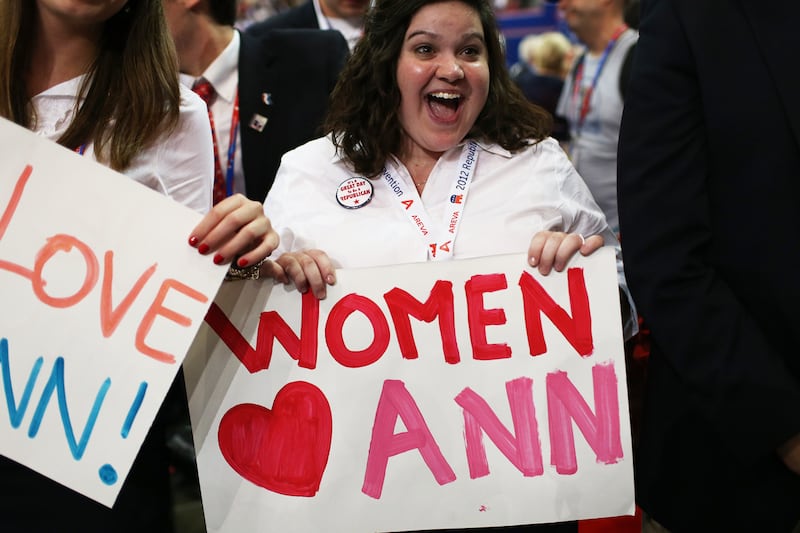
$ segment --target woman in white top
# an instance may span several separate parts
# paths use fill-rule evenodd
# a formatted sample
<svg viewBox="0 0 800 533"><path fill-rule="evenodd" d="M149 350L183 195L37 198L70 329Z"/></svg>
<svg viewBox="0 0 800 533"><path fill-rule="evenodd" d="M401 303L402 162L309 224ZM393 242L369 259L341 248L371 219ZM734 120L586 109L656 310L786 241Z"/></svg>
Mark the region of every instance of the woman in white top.
<svg viewBox="0 0 800 533"><path fill-rule="evenodd" d="M263 206L240 195L227 198L212 208L213 156L206 106L194 93L180 90L175 53L163 18L162 0L0 0L0 116L26 127L98 161L155 190L206 215L188 238L199 253L212 255L214 263L227 264L235 259L238 267L254 267L273 250L279 240L263 212ZM0 463L0 480L4 496L0 505L0 531L170 531L172 527L170 488L162 413L157 417L112 511L23 467L4 459Z"/></svg>
<svg viewBox="0 0 800 533"><path fill-rule="evenodd" d="M528 252L531 263L543 273L562 269L576 251L587 255L604 244L618 244L590 193L556 142L546 136L551 120L543 110L529 103L509 78L491 4L485 1L378 0L368 15L364 35L339 78L325 127L328 134L285 155L264 207L281 235L281 243L263 272L324 298L326 285L335 282L335 267L361 267L408 262Z"/></svg>
<svg viewBox="0 0 800 533"><path fill-rule="evenodd" d="M599 207L556 141L546 136L551 121L546 112L530 103L509 78L490 0L377 0L367 15L365 30L334 90L325 129L328 134L286 154L264 205L282 240L263 272L324 299L326 285L335 283L335 269L528 252L528 261L544 274L563 269L574 253L590 254L604 244L619 245ZM535 526L515 526L508 531L577 531L576 523Z"/></svg>

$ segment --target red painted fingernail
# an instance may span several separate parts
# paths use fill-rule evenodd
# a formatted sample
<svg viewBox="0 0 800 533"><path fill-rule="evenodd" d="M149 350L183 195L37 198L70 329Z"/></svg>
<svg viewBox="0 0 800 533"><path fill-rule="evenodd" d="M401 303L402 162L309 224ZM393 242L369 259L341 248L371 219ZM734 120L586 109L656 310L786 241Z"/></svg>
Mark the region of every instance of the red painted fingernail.
<svg viewBox="0 0 800 533"><path fill-rule="evenodd" d="M205 254L209 251L210 247L207 244L203 243L198 248L198 252L201 254Z"/></svg>
<svg viewBox="0 0 800 533"><path fill-rule="evenodd" d="M247 266L248 265L248 261L244 258L239 258L237 262L237 266L241 268L243 268Z"/></svg>
<svg viewBox="0 0 800 533"><path fill-rule="evenodd" d="M191 247L196 247L199 241L199 239L195 236L191 236L188 241Z"/></svg>
<svg viewBox="0 0 800 533"><path fill-rule="evenodd" d="M213 262L218 265L223 263L225 258L221 255L220 254L216 254L213 259Z"/></svg>

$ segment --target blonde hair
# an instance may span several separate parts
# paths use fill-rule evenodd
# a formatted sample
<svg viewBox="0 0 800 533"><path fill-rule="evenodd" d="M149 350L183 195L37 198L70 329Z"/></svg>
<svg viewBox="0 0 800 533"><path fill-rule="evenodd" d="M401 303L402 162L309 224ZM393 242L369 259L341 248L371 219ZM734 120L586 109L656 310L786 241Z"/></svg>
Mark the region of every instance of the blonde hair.
<svg viewBox="0 0 800 533"><path fill-rule="evenodd" d="M572 46L570 42L562 33L555 31L529 36L521 41L519 47L519 57L532 66L538 73L546 75L561 76L563 72L564 57L568 54Z"/></svg>

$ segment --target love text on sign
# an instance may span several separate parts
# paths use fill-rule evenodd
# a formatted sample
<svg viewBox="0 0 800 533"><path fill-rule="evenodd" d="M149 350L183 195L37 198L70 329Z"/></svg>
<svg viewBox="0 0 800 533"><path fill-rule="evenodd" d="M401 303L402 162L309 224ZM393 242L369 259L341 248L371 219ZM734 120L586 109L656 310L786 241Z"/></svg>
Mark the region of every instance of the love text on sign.
<svg viewBox="0 0 800 533"><path fill-rule="evenodd" d="M200 215L106 168L8 122L0 121L0 282L4 304L0 310L0 453L104 504L111 507L157 411L223 278L225 272L185 243Z"/></svg>

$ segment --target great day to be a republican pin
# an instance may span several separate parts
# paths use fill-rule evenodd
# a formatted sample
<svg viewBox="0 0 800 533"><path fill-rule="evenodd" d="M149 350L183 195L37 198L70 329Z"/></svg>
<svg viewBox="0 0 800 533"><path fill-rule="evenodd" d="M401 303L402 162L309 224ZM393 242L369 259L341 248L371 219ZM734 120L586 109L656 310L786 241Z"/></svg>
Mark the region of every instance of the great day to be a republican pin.
<svg viewBox="0 0 800 533"><path fill-rule="evenodd" d="M352 177L342 182L338 187L336 193L337 202L343 207L350 209L355 209L360 208L366 205L371 201L374 191L373 185L370 180L363 177Z"/></svg>

